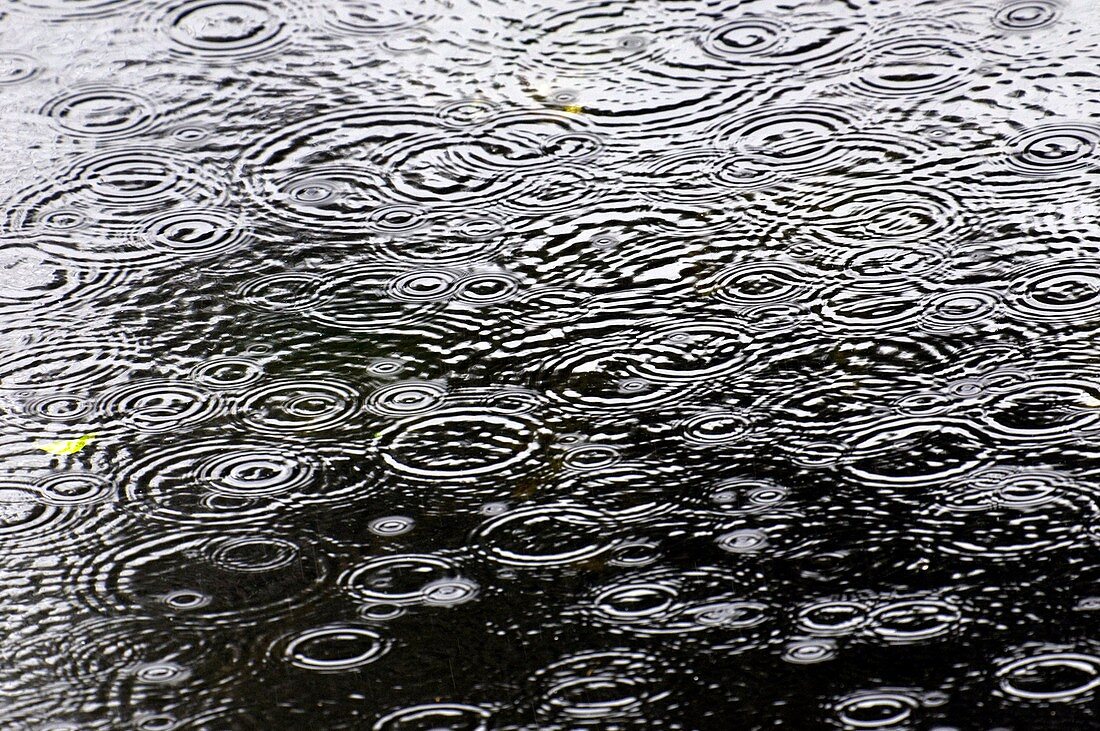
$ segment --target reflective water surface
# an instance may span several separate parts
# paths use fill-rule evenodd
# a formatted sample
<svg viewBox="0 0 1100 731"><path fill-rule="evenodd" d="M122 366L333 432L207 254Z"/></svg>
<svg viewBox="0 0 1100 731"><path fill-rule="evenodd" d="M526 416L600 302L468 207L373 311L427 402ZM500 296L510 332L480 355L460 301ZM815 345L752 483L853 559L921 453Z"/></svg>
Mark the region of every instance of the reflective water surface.
<svg viewBox="0 0 1100 731"><path fill-rule="evenodd" d="M0 7L0 450L0 727L14 731L111 730L893 729L986 731L1100 728L1100 15L1093 0L4 0Z"/></svg>

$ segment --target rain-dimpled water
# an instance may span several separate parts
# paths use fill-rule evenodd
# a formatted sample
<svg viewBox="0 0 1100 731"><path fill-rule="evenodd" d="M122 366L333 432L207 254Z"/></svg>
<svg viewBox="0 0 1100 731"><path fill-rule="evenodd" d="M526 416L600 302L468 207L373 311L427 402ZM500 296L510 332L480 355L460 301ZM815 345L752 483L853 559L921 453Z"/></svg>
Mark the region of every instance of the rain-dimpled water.
<svg viewBox="0 0 1100 731"><path fill-rule="evenodd" d="M1087 0L0 0L0 729L7 731L571 731L579 729L990 731L1100 729L1100 8Z"/></svg>

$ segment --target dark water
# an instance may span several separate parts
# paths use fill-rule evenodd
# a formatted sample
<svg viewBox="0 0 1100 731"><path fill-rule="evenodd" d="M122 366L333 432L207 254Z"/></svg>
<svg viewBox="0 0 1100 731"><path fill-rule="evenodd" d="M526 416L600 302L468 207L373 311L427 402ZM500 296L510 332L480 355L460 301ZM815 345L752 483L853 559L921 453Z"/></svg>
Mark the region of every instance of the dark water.
<svg viewBox="0 0 1100 731"><path fill-rule="evenodd" d="M1094 2L585 0L285 0L3 0L1 21L0 408L4 480L0 493L0 728L7 730L807 729L1100 729L1100 7Z"/></svg>

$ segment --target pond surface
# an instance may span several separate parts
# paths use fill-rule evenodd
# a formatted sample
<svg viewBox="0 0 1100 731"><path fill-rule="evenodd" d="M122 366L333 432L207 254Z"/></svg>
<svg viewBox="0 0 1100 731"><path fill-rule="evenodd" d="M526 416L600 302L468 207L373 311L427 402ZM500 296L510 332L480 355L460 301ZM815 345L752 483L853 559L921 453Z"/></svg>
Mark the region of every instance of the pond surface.
<svg viewBox="0 0 1100 731"><path fill-rule="evenodd" d="M1100 19L1092 1L512 0L5 0L0 7L0 424L0 727L14 731L760 729L1016 730L1100 728Z"/></svg>

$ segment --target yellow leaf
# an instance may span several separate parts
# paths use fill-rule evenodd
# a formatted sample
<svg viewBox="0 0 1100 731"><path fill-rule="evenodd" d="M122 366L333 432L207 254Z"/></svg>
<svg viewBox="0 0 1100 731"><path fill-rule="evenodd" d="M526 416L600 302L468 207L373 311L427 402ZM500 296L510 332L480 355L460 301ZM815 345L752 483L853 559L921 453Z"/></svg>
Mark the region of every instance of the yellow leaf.
<svg viewBox="0 0 1100 731"><path fill-rule="evenodd" d="M583 106L578 104L570 104L562 107L563 111L574 114L581 114L583 111Z"/></svg>
<svg viewBox="0 0 1100 731"><path fill-rule="evenodd" d="M89 443L94 440L96 434L92 433L69 440L61 440L49 442L39 442L37 446L40 449L51 454L58 455L65 455L74 454L80 451Z"/></svg>

